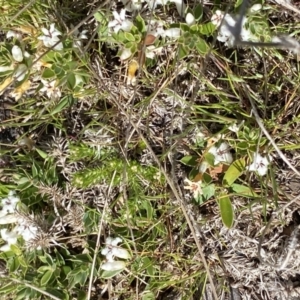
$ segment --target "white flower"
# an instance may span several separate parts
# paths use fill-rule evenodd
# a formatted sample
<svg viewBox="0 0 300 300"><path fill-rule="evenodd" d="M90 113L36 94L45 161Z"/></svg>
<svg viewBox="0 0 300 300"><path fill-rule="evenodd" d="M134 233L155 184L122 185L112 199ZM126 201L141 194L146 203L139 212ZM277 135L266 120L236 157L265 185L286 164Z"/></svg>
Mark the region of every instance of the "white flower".
<svg viewBox="0 0 300 300"><path fill-rule="evenodd" d="M43 41L44 46L50 48L60 41L59 36L61 35L61 32L56 29L54 23L52 23L49 30L45 28L43 28L41 29L44 34L43 36L38 37L38 39ZM53 48L56 50L62 50L63 48L63 44L60 42Z"/></svg>
<svg viewBox="0 0 300 300"><path fill-rule="evenodd" d="M272 161L271 160L270 156L269 159L266 157L261 156L259 153L255 153L254 155L252 164L246 168L250 171L255 171L261 176L267 175L266 174L268 169L269 161Z"/></svg>
<svg viewBox="0 0 300 300"><path fill-rule="evenodd" d="M122 61L126 60L131 57L132 53L130 49L128 48L124 48L121 53L120 58L121 62Z"/></svg>
<svg viewBox="0 0 300 300"><path fill-rule="evenodd" d="M40 92L45 92L47 94L48 98L54 98L56 99L61 97L61 93L60 89L56 86L56 80L49 81L42 79L41 78L41 82L42 82L44 86L40 89Z"/></svg>
<svg viewBox="0 0 300 300"><path fill-rule="evenodd" d="M12 55L15 61L20 62L24 61L23 60L23 55L22 51L20 47L16 45L15 44L12 48Z"/></svg>
<svg viewBox="0 0 300 300"><path fill-rule="evenodd" d="M35 226L31 224L28 224L28 221L24 218L19 218L18 223L18 224L14 229L14 231L21 235L26 242L33 240L34 240L37 235L38 231L38 227Z"/></svg>
<svg viewBox="0 0 300 300"><path fill-rule="evenodd" d="M191 13L187 13L186 17L185 18L187 25L191 26L192 25L195 23L195 18Z"/></svg>
<svg viewBox="0 0 300 300"><path fill-rule="evenodd" d="M8 39L11 38L15 38L19 40L22 38L22 35L19 33L15 31L11 30L9 30L6 35L7 40Z"/></svg>
<svg viewBox="0 0 300 300"><path fill-rule="evenodd" d="M9 224L16 223L18 219L18 216L15 214L6 214L8 213L4 210L1 210L0 215L0 224L3 225Z"/></svg>
<svg viewBox="0 0 300 300"><path fill-rule="evenodd" d="M212 25L213 23L216 27L220 26L221 23L224 17L224 13L222 11L218 10L212 15L211 19Z"/></svg>
<svg viewBox="0 0 300 300"><path fill-rule="evenodd" d="M88 31L89 30L82 30L80 33L78 29L74 31L73 34L75 40L73 46L76 48L80 48L82 45L82 40L88 39L88 36L86 35Z"/></svg>
<svg viewBox="0 0 300 300"><path fill-rule="evenodd" d="M165 32L164 28L163 28L165 23L163 21L155 20L150 20L146 26L148 36L149 34L156 36L154 37L163 36Z"/></svg>
<svg viewBox="0 0 300 300"><path fill-rule="evenodd" d="M15 213L17 204L20 202L20 198L15 196L15 193L12 191L10 191L7 197L7 198L2 199L1 202L2 206L2 210L6 212L7 213Z"/></svg>
<svg viewBox="0 0 300 300"><path fill-rule="evenodd" d="M109 236L106 240L105 245L106 243L106 247L101 250L101 254L106 256L107 261L112 262L114 261L114 257L116 257L126 259L130 258L130 255L128 251L127 250L117 246L121 241L122 243L122 239L118 237L114 239L110 237Z"/></svg>
<svg viewBox="0 0 300 300"><path fill-rule="evenodd" d="M107 271L116 271L124 269L126 265L125 262L121 261L109 261L105 262L105 263L101 265L101 269Z"/></svg>
<svg viewBox="0 0 300 300"><path fill-rule="evenodd" d="M128 31L126 32L130 31L130 30L133 25L132 21L126 20L126 13L125 9L121 9L120 13L116 12L118 11L113 11L114 20L109 22L108 25L109 28L113 28L114 32L118 34L119 30Z"/></svg>
<svg viewBox="0 0 300 300"><path fill-rule="evenodd" d="M8 243L6 244L1 247L0 248L1 251L6 251L10 250L10 245L18 243L17 242L17 240L18 236L16 232L12 231L7 231L9 230L5 228L0 230L1 238Z"/></svg>
<svg viewBox="0 0 300 300"><path fill-rule="evenodd" d="M187 185L183 188L189 190L193 192L193 197L196 199L201 195L203 194L201 185L202 181L195 182L191 181L187 178L185 178L184 181Z"/></svg>
<svg viewBox="0 0 300 300"><path fill-rule="evenodd" d="M168 37L172 39L176 39L180 37L181 33L181 29L179 28L172 28L165 30L163 34L160 35L163 37Z"/></svg>
<svg viewBox="0 0 300 300"><path fill-rule="evenodd" d="M233 159L233 157L231 153L230 154L230 149L229 145L225 142L222 142L218 147L216 146L212 146L208 151L208 153L210 153L214 155L214 165L216 165L220 163L221 162L228 164L232 163Z"/></svg>

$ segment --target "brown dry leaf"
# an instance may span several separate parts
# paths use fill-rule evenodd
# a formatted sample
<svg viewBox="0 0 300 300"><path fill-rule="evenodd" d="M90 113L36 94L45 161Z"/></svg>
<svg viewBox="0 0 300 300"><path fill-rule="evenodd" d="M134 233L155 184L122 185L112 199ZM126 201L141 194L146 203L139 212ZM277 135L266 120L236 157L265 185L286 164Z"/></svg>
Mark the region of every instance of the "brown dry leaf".
<svg viewBox="0 0 300 300"><path fill-rule="evenodd" d="M11 92L11 96L15 98L15 100L19 100L26 91L30 88L31 84L30 80L26 80L28 81L23 82L21 85L16 88Z"/></svg>
<svg viewBox="0 0 300 300"><path fill-rule="evenodd" d="M25 25L18 27L14 27L13 30L19 32L23 33L24 34L33 35L33 36L37 35L38 31L37 30L34 26L26 25L26 27Z"/></svg>
<svg viewBox="0 0 300 300"><path fill-rule="evenodd" d="M132 60L129 64L128 68L127 77L127 84L135 85L136 83L136 73L139 68L139 65L137 61L136 60Z"/></svg>
<svg viewBox="0 0 300 300"><path fill-rule="evenodd" d="M221 174L225 172L228 168L228 166L223 164L221 164L219 165L214 167L210 167L209 169L209 173L212 178L214 179L218 179L218 174Z"/></svg>
<svg viewBox="0 0 300 300"><path fill-rule="evenodd" d="M145 41L144 42L146 46L150 45L154 43L156 38L154 35L150 34L149 34L145 37Z"/></svg>
<svg viewBox="0 0 300 300"><path fill-rule="evenodd" d="M10 85L13 80L13 78L11 77L7 77L9 78L6 78L4 82L0 85L0 95L4 92L6 88Z"/></svg>

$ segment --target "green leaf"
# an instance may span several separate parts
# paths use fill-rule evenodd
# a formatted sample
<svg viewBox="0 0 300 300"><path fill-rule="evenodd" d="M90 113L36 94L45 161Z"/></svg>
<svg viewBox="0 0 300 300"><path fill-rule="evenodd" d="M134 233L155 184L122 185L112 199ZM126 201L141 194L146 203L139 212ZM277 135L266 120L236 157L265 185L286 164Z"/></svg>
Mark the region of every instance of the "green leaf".
<svg viewBox="0 0 300 300"><path fill-rule="evenodd" d="M210 22L208 23L199 25L198 30L200 34L208 36L211 36L214 31L216 30L216 26Z"/></svg>
<svg viewBox="0 0 300 300"><path fill-rule="evenodd" d="M251 187L246 186L234 183L234 184L231 185L232 190L236 193L243 196L255 197L259 197L258 196L253 190Z"/></svg>
<svg viewBox="0 0 300 300"><path fill-rule="evenodd" d="M46 286L48 284L52 277L53 273L54 272L49 270L47 271L46 271L42 277L40 282L42 286Z"/></svg>
<svg viewBox="0 0 300 300"><path fill-rule="evenodd" d="M240 177L240 176L243 172L245 168L245 162L244 158L240 158L242 159L237 160L230 165L224 176L223 180L223 184L229 186L230 186L234 183L236 179Z"/></svg>
<svg viewBox="0 0 300 300"><path fill-rule="evenodd" d="M54 71L48 68L44 70L42 74L42 78L47 79L54 77L55 75Z"/></svg>
<svg viewBox="0 0 300 300"><path fill-rule="evenodd" d="M40 158L46 159L48 157L47 153L46 153L43 151L37 148L34 149L38 152L37 153L42 157Z"/></svg>
<svg viewBox="0 0 300 300"><path fill-rule="evenodd" d="M65 108L71 105L73 101L72 102L72 97L69 96L65 96L65 97L61 99L61 100L56 106L50 113L52 115L54 115L60 112Z"/></svg>
<svg viewBox="0 0 300 300"><path fill-rule="evenodd" d="M185 57L186 55L187 57L188 51L184 44L181 44L179 47L179 59L181 59Z"/></svg>
<svg viewBox="0 0 300 300"><path fill-rule="evenodd" d="M127 32L125 32L124 35L126 40L130 42L135 42L135 38L134 37L131 33Z"/></svg>
<svg viewBox="0 0 300 300"><path fill-rule="evenodd" d="M208 53L209 49L209 48L205 41L204 40L199 38L196 44L196 48L200 55L204 55Z"/></svg>
<svg viewBox="0 0 300 300"><path fill-rule="evenodd" d="M219 206L222 220L224 225L228 228L231 228L234 220L234 213L232 205L230 199L227 195L221 195L221 197L218 201Z"/></svg>
<svg viewBox="0 0 300 300"><path fill-rule="evenodd" d="M240 149L245 150L249 148L249 143L248 143L245 141L237 143L237 148Z"/></svg>
<svg viewBox="0 0 300 300"><path fill-rule="evenodd" d="M18 257L14 257L14 258L9 260L8 263L8 265L9 273L13 273L16 272L20 265Z"/></svg>
<svg viewBox="0 0 300 300"><path fill-rule="evenodd" d="M208 153L205 153L204 157L205 161L209 163L210 166L214 166L215 157L212 153L206 152Z"/></svg>
<svg viewBox="0 0 300 300"><path fill-rule="evenodd" d="M0 287L0 294L9 294L11 292L16 290L16 284L14 283L11 283L7 284L3 286Z"/></svg>
<svg viewBox="0 0 300 300"><path fill-rule="evenodd" d="M145 33L146 31L146 27L145 22L141 16L139 14L135 19L135 23L138 29L141 33Z"/></svg>
<svg viewBox="0 0 300 300"><path fill-rule="evenodd" d="M203 195L202 195L205 200L207 200L213 196L215 195L215 185L213 184L211 184L202 188Z"/></svg>
<svg viewBox="0 0 300 300"><path fill-rule="evenodd" d="M200 21L203 15L203 8L201 4L199 4L195 7L194 12L194 16L196 21Z"/></svg>
<svg viewBox="0 0 300 300"><path fill-rule="evenodd" d="M68 73L67 78L67 85L69 89L73 90L75 86L76 82L76 78L74 73Z"/></svg>
<svg viewBox="0 0 300 300"><path fill-rule="evenodd" d="M186 156L181 159L180 162L184 164L184 165L191 166L193 167L197 165L197 161L199 157L194 156L190 155L188 156Z"/></svg>
<svg viewBox="0 0 300 300"><path fill-rule="evenodd" d="M58 288L52 287L47 287L46 290L48 293L62 300L66 300L70 299L69 294L68 296L68 291L63 291L56 289ZM80 299L78 296L78 300Z"/></svg>

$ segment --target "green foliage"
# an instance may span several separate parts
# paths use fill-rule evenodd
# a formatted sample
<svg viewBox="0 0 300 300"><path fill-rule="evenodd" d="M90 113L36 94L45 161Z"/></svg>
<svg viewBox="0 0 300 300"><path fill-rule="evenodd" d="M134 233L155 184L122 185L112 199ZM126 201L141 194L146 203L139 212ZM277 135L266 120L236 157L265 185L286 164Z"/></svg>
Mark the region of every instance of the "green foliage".
<svg viewBox="0 0 300 300"><path fill-rule="evenodd" d="M140 187L141 189L142 179L151 182L156 181L156 177L159 174L157 169L153 167L147 166L143 166L135 161L130 161L126 165L122 159L115 157L107 158L103 160L100 166L91 168L86 168L77 172L73 176L73 184L78 187L83 188L89 187L101 182L106 181L112 179L112 186L115 186L121 183L124 178L124 169L128 177L130 186L135 189Z"/></svg>

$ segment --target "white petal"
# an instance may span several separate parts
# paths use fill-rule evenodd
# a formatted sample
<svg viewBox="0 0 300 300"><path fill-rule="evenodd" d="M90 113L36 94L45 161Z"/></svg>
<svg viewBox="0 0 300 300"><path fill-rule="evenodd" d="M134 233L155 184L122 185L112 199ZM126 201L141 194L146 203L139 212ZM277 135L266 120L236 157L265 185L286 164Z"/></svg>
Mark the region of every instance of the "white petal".
<svg viewBox="0 0 300 300"><path fill-rule="evenodd" d="M41 30L44 34L46 36L50 36L50 34L49 30L48 30L45 28L41 28Z"/></svg>
<svg viewBox="0 0 300 300"><path fill-rule="evenodd" d="M7 40L8 39L11 38L21 39L22 37L22 35L21 34L16 32L12 30L9 30L6 35Z"/></svg>
<svg viewBox="0 0 300 300"><path fill-rule="evenodd" d="M108 23L108 28L115 27L117 25L118 25L119 22L117 20L113 20Z"/></svg>
<svg viewBox="0 0 300 300"><path fill-rule="evenodd" d="M105 243L107 245L112 245L113 239L112 237L107 237Z"/></svg>
<svg viewBox="0 0 300 300"><path fill-rule="evenodd" d="M15 244L17 242L17 238L18 236L15 232L11 231L7 231L9 230L6 228L0 230L1 236L1 238L5 241L6 241L10 244Z"/></svg>
<svg viewBox="0 0 300 300"><path fill-rule="evenodd" d="M225 25L225 26L228 25L232 27L234 27L236 23L236 21L231 15L227 13L224 17L224 23L223 23L224 25L222 27Z"/></svg>
<svg viewBox="0 0 300 300"><path fill-rule="evenodd" d="M267 170L268 170L267 166L263 167L258 168L258 170L257 171L260 176L263 176L267 174Z"/></svg>
<svg viewBox="0 0 300 300"><path fill-rule="evenodd" d="M31 57L30 56L30 55L26 50L24 53L24 57L27 58Z"/></svg>
<svg viewBox="0 0 300 300"><path fill-rule="evenodd" d="M107 255L109 252L110 251L109 248L103 248L101 251L102 256L103 255Z"/></svg>
<svg viewBox="0 0 300 300"><path fill-rule="evenodd" d="M55 26L55 25L53 22L51 25L50 23L50 28L49 33L50 31L51 35L56 31Z"/></svg>
<svg viewBox="0 0 300 300"><path fill-rule="evenodd" d="M10 251L10 245L8 244L6 244L0 247L0 251L6 252L4 251Z"/></svg>
<svg viewBox="0 0 300 300"><path fill-rule="evenodd" d="M116 238L111 241L111 245L114 246L116 246L123 241L122 240L120 237L118 237Z"/></svg>
<svg viewBox="0 0 300 300"><path fill-rule="evenodd" d="M202 174L206 172L207 168L209 167L209 163L205 161L201 162L201 163L199 167L199 173L203 173Z"/></svg>
<svg viewBox="0 0 300 300"><path fill-rule="evenodd" d="M215 157L217 154L217 147L216 146L212 146L208 151L208 153L210 153L214 155Z"/></svg>
<svg viewBox="0 0 300 300"><path fill-rule="evenodd" d="M129 259L130 257L130 256L129 252L125 249L121 248L114 248L112 252L114 256L119 257L117 258Z"/></svg>
<svg viewBox="0 0 300 300"><path fill-rule="evenodd" d="M17 81L21 81L25 78L27 69L27 66L25 64L22 64L18 65L18 66L14 75L15 76Z"/></svg>
<svg viewBox="0 0 300 300"><path fill-rule="evenodd" d="M14 45L12 49L12 55L15 61L20 62L23 60L23 55L22 51L20 47L16 45Z"/></svg>
<svg viewBox="0 0 300 300"><path fill-rule="evenodd" d="M115 271L119 270L124 269L126 265L125 262L121 261L111 261L113 262L108 262L104 263L101 267L102 270L109 271Z"/></svg>
<svg viewBox="0 0 300 300"><path fill-rule="evenodd" d="M186 20L187 25L191 26L192 25L195 23L195 19L194 16L190 13L189 12L186 16L185 20Z"/></svg>
<svg viewBox="0 0 300 300"><path fill-rule="evenodd" d="M122 30L128 32L130 31L132 26L133 26L133 23L132 22L128 20L124 20L122 23L122 27L121 25Z"/></svg>
<svg viewBox="0 0 300 300"><path fill-rule="evenodd" d="M213 24L218 27L221 23L224 16L224 13L222 11L218 10L212 15L211 20L212 24Z"/></svg>
<svg viewBox="0 0 300 300"><path fill-rule="evenodd" d="M126 10L125 9L121 9L119 16L122 21L125 21L126 15Z"/></svg>
<svg viewBox="0 0 300 300"><path fill-rule="evenodd" d="M59 51L63 49L63 45L61 42L55 46L54 49L55 50Z"/></svg>
<svg viewBox="0 0 300 300"><path fill-rule="evenodd" d="M131 57L132 53L130 49L126 48L124 48L120 56L120 60L122 61L126 60Z"/></svg>
<svg viewBox="0 0 300 300"><path fill-rule="evenodd" d="M6 215L5 215L1 217L0 218L0 223L1 225L15 223L17 222L18 218L16 215L12 214L8 214Z"/></svg>
<svg viewBox="0 0 300 300"><path fill-rule="evenodd" d="M237 125L237 123L233 123L227 128L231 131L237 133L239 131L240 125Z"/></svg>
<svg viewBox="0 0 300 300"><path fill-rule="evenodd" d="M114 19L118 21L119 20L121 20L120 16L117 11L113 11L112 14L113 12Z"/></svg>
<svg viewBox="0 0 300 300"><path fill-rule="evenodd" d="M180 28L171 28L166 30L165 29L164 35L170 38L175 38L175 39L179 37L180 37L181 33L181 32Z"/></svg>

